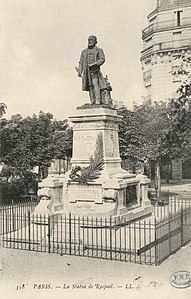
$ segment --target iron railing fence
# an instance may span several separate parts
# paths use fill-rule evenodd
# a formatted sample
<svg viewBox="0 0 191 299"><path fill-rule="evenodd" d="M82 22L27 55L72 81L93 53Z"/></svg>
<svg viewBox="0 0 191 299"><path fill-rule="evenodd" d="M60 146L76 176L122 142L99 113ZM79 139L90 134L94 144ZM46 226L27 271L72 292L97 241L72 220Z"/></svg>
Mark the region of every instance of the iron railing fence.
<svg viewBox="0 0 191 299"><path fill-rule="evenodd" d="M191 199L181 199L176 196L170 196L168 191L164 196L165 197L161 197L161 200L153 203L153 215L158 219L162 219L169 215L169 213L171 214L175 214L183 208L186 208L191 206Z"/></svg>
<svg viewBox="0 0 191 299"><path fill-rule="evenodd" d="M30 212L21 216L14 215L14 219L16 226L13 231L6 232L10 222L10 218L7 219L5 213L3 226L4 228L1 237L1 245L8 248L21 249L52 253L56 253L62 255L70 255L115 260L126 261L151 265L155 264L155 258L153 249L147 251L142 254L138 255L138 249L153 241L155 234L155 227L151 220L128 223L126 222L120 222L116 219L108 218L98 218L74 216L70 213L66 215L59 214L55 215L38 215Z"/></svg>
<svg viewBox="0 0 191 299"><path fill-rule="evenodd" d="M12 231L13 230L18 229L21 227L22 223L20 220L19 224L17 221L16 223L16 216L21 216L21 217L27 213L28 213L28 211L34 212L35 208L38 204L39 203L39 199L31 199L30 201L28 200L23 200L19 202L10 204L9 205L5 204L4 205L0 205L0 236L3 232L3 219L5 216L6 220L7 223L9 218L9 226L6 222L6 232Z"/></svg>
<svg viewBox="0 0 191 299"><path fill-rule="evenodd" d="M160 264L172 254L179 250L183 246L191 241L191 207L187 207L185 208L181 207L179 211L174 214L169 213L165 218L157 221L155 229L156 229L156 240L155 249L156 253L155 256L155 260L156 266Z"/></svg>
<svg viewBox="0 0 191 299"><path fill-rule="evenodd" d="M175 209L172 203L166 212L161 213L161 217L152 216L148 218L138 221L130 222L120 221L116 218L111 217L107 218L85 217L70 215L72 214L37 214L29 210L22 213L14 209L9 214L6 209L1 215L2 232L1 237L1 244L3 247L44 252L55 253L62 255L72 255L95 258L115 260L150 265L159 265L163 260L186 244L191 241L191 209L190 200L183 204L179 203ZM157 206L153 209L163 209L166 207Z"/></svg>

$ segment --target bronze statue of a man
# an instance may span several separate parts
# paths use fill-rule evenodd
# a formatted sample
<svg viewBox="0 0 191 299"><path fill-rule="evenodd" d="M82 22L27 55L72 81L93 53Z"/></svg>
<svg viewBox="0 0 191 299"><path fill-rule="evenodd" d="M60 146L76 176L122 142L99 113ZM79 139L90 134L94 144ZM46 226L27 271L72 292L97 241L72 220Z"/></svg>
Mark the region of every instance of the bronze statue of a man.
<svg viewBox="0 0 191 299"><path fill-rule="evenodd" d="M79 63L79 68L76 68L77 73L78 71L78 76L82 78L82 90L85 91L89 91L90 99L90 103L93 104L102 104L102 94L101 96L102 91L106 90L107 89L106 82L100 70L100 66L105 62L105 57L104 53L102 49L96 46L97 42L97 40L96 36L92 35L88 37L88 48L82 51Z"/></svg>

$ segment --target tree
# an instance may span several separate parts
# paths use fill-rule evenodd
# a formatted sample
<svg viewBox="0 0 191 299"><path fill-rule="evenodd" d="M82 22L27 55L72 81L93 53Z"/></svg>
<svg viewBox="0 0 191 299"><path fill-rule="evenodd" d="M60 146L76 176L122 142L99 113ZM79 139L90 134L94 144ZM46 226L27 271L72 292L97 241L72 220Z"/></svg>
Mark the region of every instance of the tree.
<svg viewBox="0 0 191 299"><path fill-rule="evenodd" d="M53 141L55 148L54 158L59 159L66 159L67 165L68 168L68 163L70 159L72 156L72 152L73 132L71 126L70 128L67 121L54 121L55 132L54 133L53 137Z"/></svg>
<svg viewBox="0 0 191 299"><path fill-rule="evenodd" d="M26 169L31 169L39 165L39 169L44 166L46 167L50 166L51 161L55 158L65 158L65 156L70 154L71 150L71 129L69 128L67 120L59 121L54 120L52 114L40 112L38 117L35 115L24 119L19 115L12 116L10 120L5 120L2 124L1 137L2 135L1 144L2 142L1 153L1 161L16 168L17 170L26 171ZM40 176L40 169L39 174Z"/></svg>
<svg viewBox="0 0 191 299"><path fill-rule="evenodd" d="M156 175L155 184L157 192L157 196L159 197L161 188L160 171L162 159L166 158L167 159L169 155L169 149L165 145L164 139L166 135L166 131L169 124L169 120L167 114L167 102L159 102L152 103L151 101L147 101L140 105L134 105L134 110L130 111L123 107L124 108L119 109L119 113L123 118L121 123L119 127L119 137L120 155L123 160L128 158L132 162L134 167L133 171L135 172L135 164L138 162L149 162L154 160L156 165Z"/></svg>
<svg viewBox="0 0 191 299"><path fill-rule="evenodd" d="M10 120L1 119L1 126L0 130L1 138L1 162L6 165L6 171L2 172L1 181L5 182L5 178L7 178L7 182L12 182L16 180L25 182L25 187L22 192L27 193L32 184L41 179L43 169L49 167L53 159L58 157L63 159L67 156L71 154L72 139L71 130L69 127L67 120L59 121L54 120L52 114L48 113L40 112L38 116L34 115L31 117L22 118L19 114L12 116ZM32 171L35 166L39 167L38 176Z"/></svg>
<svg viewBox="0 0 191 299"><path fill-rule="evenodd" d="M141 150L142 152L142 144L143 136L139 128L138 121L134 112L129 110L125 107L123 107L118 110L118 115L122 116L122 120L119 126L119 145L120 157L122 158L122 162L128 160L133 171L134 173L135 171L136 163L142 159Z"/></svg>
<svg viewBox="0 0 191 299"><path fill-rule="evenodd" d="M6 109L7 107L4 103L0 103L0 117L1 119L6 112Z"/></svg>
<svg viewBox="0 0 191 299"><path fill-rule="evenodd" d="M162 159L167 158L169 154L169 149L165 145L164 138L166 135L166 131L169 124L169 120L167 114L167 102L156 102L152 103L151 101L145 101L142 105L134 107L134 111L138 124L140 133L142 137L141 144L141 156L143 160L150 161L155 161L156 166L156 170L155 185L157 193L157 197L159 198L161 189L161 184L160 171Z"/></svg>

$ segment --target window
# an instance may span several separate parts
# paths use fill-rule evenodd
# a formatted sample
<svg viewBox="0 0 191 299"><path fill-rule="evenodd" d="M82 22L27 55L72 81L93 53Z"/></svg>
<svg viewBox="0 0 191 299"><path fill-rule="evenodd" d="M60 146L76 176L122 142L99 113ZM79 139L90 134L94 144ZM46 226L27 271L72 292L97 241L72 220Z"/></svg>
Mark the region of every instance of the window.
<svg viewBox="0 0 191 299"><path fill-rule="evenodd" d="M182 16L183 11L176 11L175 14L175 20L176 26L181 26Z"/></svg>
<svg viewBox="0 0 191 299"><path fill-rule="evenodd" d="M177 26L180 26L180 11L178 11L177 14Z"/></svg>
<svg viewBox="0 0 191 299"><path fill-rule="evenodd" d="M182 45L182 32L180 31L178 32L173 32L173 47L176 48L183 46Z"/></svg>

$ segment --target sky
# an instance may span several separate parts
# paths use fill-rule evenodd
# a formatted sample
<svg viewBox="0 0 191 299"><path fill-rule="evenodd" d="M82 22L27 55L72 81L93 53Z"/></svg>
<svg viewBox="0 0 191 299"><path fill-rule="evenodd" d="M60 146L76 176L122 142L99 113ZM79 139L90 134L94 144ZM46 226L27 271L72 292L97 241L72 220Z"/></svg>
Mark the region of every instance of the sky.
<svg viewBox="0 0 191 299"><path fill-rule="evenodd" d="M106 58L102 70L103 76L107 75L113 89L112 96L113 100L122 101L131 110L133 101L141 103L144 92L140 59L140 54L142 47L141 32L147 25L147 15L156 7L156 0L26 0L1 0L1 13L0 17L1 23L0 48L0 102L4 102L7 106L6 117L19 113L24 117L37 114L41 111L52 113L56 119L63 119L75 114L75 108L89 102L89 94L81 90L81 80L77 75L75 68L78 64L81 51L87 47L87 39L89 35L96 35L98 39L98 46L103 48Z"/></svg>

